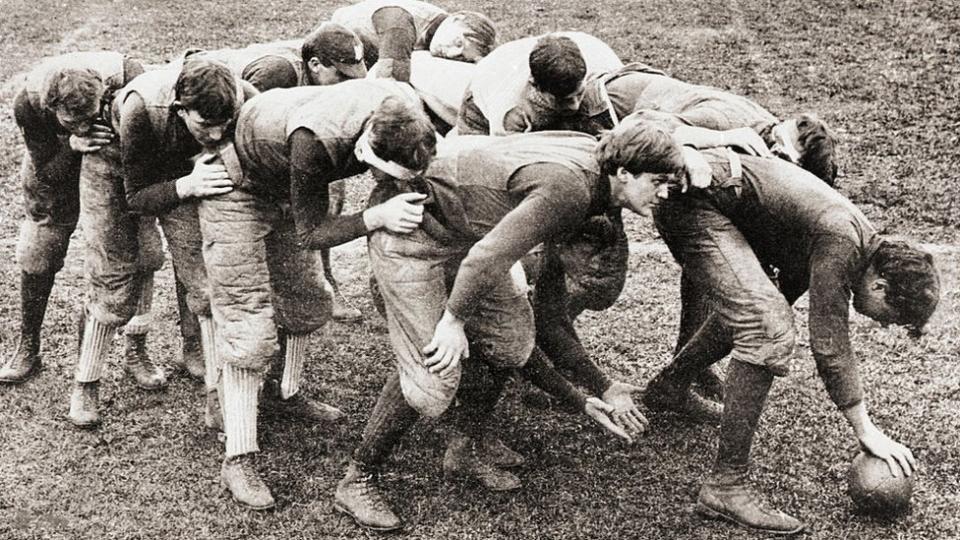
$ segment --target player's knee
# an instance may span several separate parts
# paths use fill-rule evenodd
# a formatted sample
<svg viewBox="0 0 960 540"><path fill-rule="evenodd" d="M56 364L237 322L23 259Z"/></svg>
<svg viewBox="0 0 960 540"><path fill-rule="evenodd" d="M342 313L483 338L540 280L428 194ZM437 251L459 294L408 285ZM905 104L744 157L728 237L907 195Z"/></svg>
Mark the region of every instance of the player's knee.
<svg viewBox="0 0 960 540"><path fill-rule="evenodd" d="M768 368L775 374L781 376L786 375L789 371L789 360L794 350L796 339L796 334L791 306L781 297L778 301L770 303L763 316L763 325L766 342L763 352Z"/></svg>
<svg viewBox="0 0 960 540"><path fill-rule="evenodd" d="M34 275L52 273L56 273L62 268L69 241L70 231L64 228L44 226L28 220L23 223L16 248L16 257L21 270L26 273Z"/></svg>

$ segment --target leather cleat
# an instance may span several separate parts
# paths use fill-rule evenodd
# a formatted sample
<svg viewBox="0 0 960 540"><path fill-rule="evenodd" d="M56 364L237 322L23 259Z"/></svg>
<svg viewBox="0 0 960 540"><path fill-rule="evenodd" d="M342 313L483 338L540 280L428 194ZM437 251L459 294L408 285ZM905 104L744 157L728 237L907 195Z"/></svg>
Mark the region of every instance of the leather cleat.
<svg viewBox="0 0 960 540"><path fill-rule="evenodd" d="M38 353L27 350L21 345L15 354L6 363L3 367L0 367L0 383L13 384L17 384L25 382L38 373L42 367L41 359Z"/></svg>
<svg viewBox="0 0 960 540"><path fill-rule="evenodd" d="M177 366L183 370L192 378L203 382L205 375L205 368L201 344L199 337L191 337L189 338L183 338L180 358L175 362Z"/></svg>
<svg viewBox="0 0 960 540"><path fill-rule="evenodd" d="M377 473L373 470L362 465L358 462L351 460L344 478L338 483L334 499L334 509L351 517L360 526L371 530L384 532L397 530L403 527L403 522L392 510L377 486Z"/></svg>
<svg viewBox="0 0 960 540"><path fill-rule="evenodd" d="M98 426L101 422L98 409L99 407L99 382L94 382L80 383L78 382L74 384L70 400L70 409L68 415L68 420L76 427L83 429L90 429Z"/></svg>
<svg viewBox="0 0 960 540"><path fill-rule="evenodd" d="M501 439L492 435L486 435L481 442L481 451L485 459L497 467L512 468L522 466L526 461L524 456L508 447Z"/></svg>
<svg viewBox="0 0 960 540"><path fill-rule="evenodd" d="M651 412L670 412L679 414L697 422L719 425L722 419L723 407L720 403L707 399L694 392L690 387L682 388L677 387L663 381L658 377L649 383L643 394L642 401Z"/></svg>
<svg viewBox="0 0 960 540"><path fill-rule="evenodd" d="M704 483L700 490L696 506L696 512L705 518L724 520L752 529L770 534L785 535L795 534L804 530L805 525L795 518L779 510L767 507L758 494L749 484L744 475L731 475L719 482L712 479Z"/></svg>
<svg viewBox="0 0 960 540"><path fill-rule="evenodd" d="M344 412L333 406L323 402L305 397L301 391L285 400L276 395L269 395L261 401L261 406L267 413L279 416L304 420L314 423L340 423L348 417Z"/></svg>
<svg viewBox="0 0 960 540"><path fill-rule="evenodd" d="M354 306L340 293L336 292L333 296L332 318L339 322L353 322L361 320L363 316L362 312Z"/></svg>
<svg viewBox="0 0 960 540"><path fill-rule="evenodd" d="M132 377L139 388L146 390L156 390L164 388L167 384L166 376L163 370L153 362L146 351L146 335L129 335L125 335L123 356L125 361L124 370Z"/></svg>
<svg viewBox="0 0 960 540"><path fill-rule="evenodd" d="M230 492L234 501L250 510L266 510L275 507L275 501L269 489L257 473L256 468L256 454L250 453L226 458L222 463L220 480L222 486Z"/></svg>
<svg viewBox="0 0 960 540"><path fill-rule="evenodd" d="M474 440L468 437L459 435L452 438L445 453L442 466L445 476L449 478L459 477L471 479L478 481L486 488L492 491L509 491L518 489L523 485L516 475L498 468L486 458Z"/></svg>

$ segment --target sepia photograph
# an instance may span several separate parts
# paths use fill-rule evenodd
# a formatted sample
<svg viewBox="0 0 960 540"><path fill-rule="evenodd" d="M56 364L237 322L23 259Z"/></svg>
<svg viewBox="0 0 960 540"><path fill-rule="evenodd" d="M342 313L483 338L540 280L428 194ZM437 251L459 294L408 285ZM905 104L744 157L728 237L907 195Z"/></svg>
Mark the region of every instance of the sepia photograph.
<svg viewBox="0 0 960 540"><path fill-rule="evenodd" d="M596 539L960 540L960 48L960 1L908 0L317 0L0 0L0 540Z"/></svg>

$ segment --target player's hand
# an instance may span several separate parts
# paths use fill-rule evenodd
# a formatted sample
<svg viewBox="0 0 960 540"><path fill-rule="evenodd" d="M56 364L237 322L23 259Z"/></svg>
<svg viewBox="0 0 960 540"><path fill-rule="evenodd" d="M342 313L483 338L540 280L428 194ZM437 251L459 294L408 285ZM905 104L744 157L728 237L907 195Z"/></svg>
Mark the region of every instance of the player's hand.
<svg viewBox="0 0 960 540"><path fill-rule="evenodd" d="M422 351L425 355L429 355L425 360L425 364L431 373L437 374L441 377L446 377L458 367L461 359L469 357L469 350L467 338L464 329L464 322L445 310L443 316L437 324L432 340Z"/></svg>
<svg viewBox="0 0 960 540"><path fill-rule="evenodd" d="M114 135L113 131L106 125L99 123L94 123L88 131L82 136L73 134L69 138L69 145L72 150L81 153L92 153L96 152L113 141Z"/></svg>
<svg viewBox="0 0 960 540"><path fill-rule="evenodd" d="M637 407L632 398L632 393L641 390L637 387L623 382L615 381L601 396L602 400L612 408L610 416L615 424L625 431L639 436L647 430L649 422Z"/></svg>
<svg viewBox="0 0 960 540"><path fill-rule="evenodd" d="M218 156L214 154L205 154L195 161L193 170L190 174L177 180L176 185L177 194L182 199L193 197L201 198L221 195L232 191L234 186L225 167L222 163L212 163Z"/></svg>
<svg viewBox="0 0 960 540"><path fill-rule="evenodd" d="M722 131L721 138L723 145L738 148L750 155L765 157L775 157L764 141L756 131L750 128L745 127Z"/></svg>
<svg viewBox="0 0 960 540"><path fill-rule="evenodd" d="M916 461L910 449L889 437L879 429L871 424L858 439L864 449L877 457L886 461L893 477L899 477L899 471L902 470L908 478L916 467Z"/></svg>
<svg viewBox="0 0 960 540"><path fill-rule="evenodd" d="M686 192L689 187L693 187L702 189L710 186L712 179L712 169L704 156L697 150L688 146L682 146L682 155L685 167L685 176L682 191Z"/></svg>
<svg viewBox="0 0 960 540"><path fill-rule="evenodd" d="M416 230L423 219L424 206L419 202L425 199L428 195L415 192L411 193L402 193L397 195L385 202L368 209L363 213L363 219L369 231L384 228L393 233L406 234Z"/></svg>
<svg viewBox="0 0 960 540"><path fill-rule="evenodd" d="M614 408L610 405L595 397L591 397L586 400L584 408L584 412L601 426L609 432L629 443L633 443L633 438L623 429L614 423L609 416L613 412Z"/></svg>

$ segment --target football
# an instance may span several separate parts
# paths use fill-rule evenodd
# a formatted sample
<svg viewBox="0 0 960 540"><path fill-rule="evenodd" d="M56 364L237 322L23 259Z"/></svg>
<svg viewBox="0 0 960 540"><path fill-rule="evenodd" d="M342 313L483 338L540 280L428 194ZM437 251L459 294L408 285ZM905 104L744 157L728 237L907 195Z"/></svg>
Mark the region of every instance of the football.
<svg viewBox="0 0 960 540"><path fill-rule="evenodd" d="M862 451L852 462L848 472L848 493L857 509L862 512L883 517L894 517L902 514L909 509L916 471L908 478L901 472L899 477L894 477L885 461Z"/></svg>

